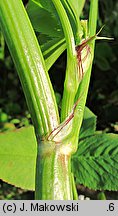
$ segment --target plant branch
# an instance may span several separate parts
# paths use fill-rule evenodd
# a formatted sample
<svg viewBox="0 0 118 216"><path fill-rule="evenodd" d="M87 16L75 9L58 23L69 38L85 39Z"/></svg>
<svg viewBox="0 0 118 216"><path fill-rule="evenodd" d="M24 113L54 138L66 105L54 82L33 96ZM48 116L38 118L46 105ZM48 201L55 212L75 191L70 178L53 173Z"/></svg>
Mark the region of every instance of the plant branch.
<svg viewBox="0 0 118 216"><path fill-rule="evenodd" d="M90 80L91 73L92 67L93 58L94 54L95 38L92 38L94 39L90 41L89 44L91 48L91 55L92 61L91 59L90 65L88 70L83 78L82 83L81 81L75 100L76 102L77 98L79 98L79 102L77 106L75 111L75 115L73 119L73 133L72 131L73 136L77 136L77 133L79 136L79 132L80 130L83 117L84 109L86 101L88 91ZM97 21L98 7L98 0L91 0L90 6L89 23L89 31L90 37L94 36L96 32Z"/></svg>
<svg viewBox="0 0 118 216"><path fill-rule="evenodd" d="M52 0L53 3L56 9L60 19L63 29L66 41L67 47L67 62L66 75L65 79L63 97L62 102L61 117L61 121L63 121L68 115L72 108L74 102L74 98L78 87L78 82L77 71L77 61L75 48L75 44L74 37L70 22L66 12L60 0Z"/></svg>

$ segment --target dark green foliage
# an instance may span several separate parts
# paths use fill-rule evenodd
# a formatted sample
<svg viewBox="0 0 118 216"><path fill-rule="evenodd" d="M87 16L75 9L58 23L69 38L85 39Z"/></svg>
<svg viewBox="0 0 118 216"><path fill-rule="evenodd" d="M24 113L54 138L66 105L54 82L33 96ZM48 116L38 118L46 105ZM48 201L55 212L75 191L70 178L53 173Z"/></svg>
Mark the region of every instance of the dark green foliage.
<svg viewBox="0 0 118 216"><path fill-rule="evenodd" d="M49 1L35 0L37 1L31 0L30 0L27 9L27 11L29 15L30 19L41 45L42 45L42 50L44 54L45 56L45 53L44 52L51 48L52 46L56 46L56 45L60 40L64 38L64 36L60 21L55 8L51 0ZM46 20L50 21L48 26Z"/></svg>
<svg viewBox="0 0 118 216"><path fill-rule="evenodd" d="M30 0L27 9L28 13L34 28L36 32L42 33L44 35L47 35L47 39L49 37L51 39L55 38L59 38L63 37L62 28L60 22L53 4L51 0L49 1L35 0L37 1L31 0ZM50 22L48 26L46 20L50 21ZM43 37L43 39L45 39L44 36Z"/></svg>

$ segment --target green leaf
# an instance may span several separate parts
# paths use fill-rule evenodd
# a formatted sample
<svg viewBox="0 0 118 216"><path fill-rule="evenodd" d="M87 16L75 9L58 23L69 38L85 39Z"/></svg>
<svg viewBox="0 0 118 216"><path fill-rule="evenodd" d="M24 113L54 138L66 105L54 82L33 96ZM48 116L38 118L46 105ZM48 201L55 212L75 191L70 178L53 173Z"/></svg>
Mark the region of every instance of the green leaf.
<svg viewBox="0 0 118 216"><path fill-rule="evenodd" d="M94 134L96 130L96 121L97 117L96 116L89 108L85 107L83 120L80 132L80 140L86 137L90 136Z"/></svg>
<svg viewBox="0 0 118 216"><path fill-rule="evenodd" d="M80 142L79 147L77 152L73 157L72 163L73 165L73 171L76 178L76 183L78 184L82 184L87 187L94 190L107 190L111 191L111 190L115 191L118 190L118 135L114 134L98 134L85 139Z"/></svg>
<svg viewBox="0 0 118 216"><path fill-rule="evenodd" d="M36 32L39 32L48 36L52 38L58 38L56 37L62 38L63 36L63 32L60 21L57 14L56 10L51 0L30 0L27 9L27 11L33 26ZM48 21L48 26L47 24Z"/></svg>
<svg viewBox="0 0 118 216"><path fill-rule="evenodd" d="M47 69L48 71L50 68L55 62L58 58L63 52L66 48L66 46L65 39L63 39L59 41L56 39L52 39L54 40L49 41L41 46L42 52L43 52L43 56L44 56Z"/></svg>
<svg viewBox="0 0 118 216"><path fill-rule="evenodd" d="M46 61L46 65L48 71L50 68L66 48L66 44L64 40L64 36L62 27L56 10L51 0L45 0L47 1L39 0L30 0L27 7L27 11L32 24L34 29L36 32L37 37L41 46L41 49L43 53L43 55ZM47 24L48 21L48 26ZM55 54L53 53L56 52Z"/></svg>
<svg viewBox="0 0 118 216"><path fill-rule="evenodd" d="M27 7L27 11L32 24L35 31L40 44L42 49L43 55L46 61L46 66L48 71L53 64L54 64L57 59L62 53L66 48L66 44L64 40L64 35L60 19L54 6L52 2L52 0L29 0L28 6ZM66 3L64 5L75 35L76 38L77 24L74 15L75 15L78 21L79 22L80 22L78 17L79 17L81 12L84 5L85 0L82 0L80 4L79 1L74 0L74 3L73 1L69 1L67 2L62 0L62 3ZM47 26L47 22L48 20L48 24ZM63 44L62 42L63 39Z"/></svg>
<svg viewBox="0 0 118 216"><path fill-rule="evenodd" d="M66 43L62 44L59 48L58 46L57 48L54 52L54 49L52 54L50 54L46 59L45 57L45 62L47 70L49 70L51 67L63 52L66 48Z"/></svg>
<svg viewBox="0 0 118 216"><path fill-rule="evenodd" d="M21 188L25 189L34 190L35 180L35 176L36 156L36 140L34 132L33 126L32 126L24 128L15 130L11 132L1 133L0 134L0 179L1 179L6 182Z"/></svg>

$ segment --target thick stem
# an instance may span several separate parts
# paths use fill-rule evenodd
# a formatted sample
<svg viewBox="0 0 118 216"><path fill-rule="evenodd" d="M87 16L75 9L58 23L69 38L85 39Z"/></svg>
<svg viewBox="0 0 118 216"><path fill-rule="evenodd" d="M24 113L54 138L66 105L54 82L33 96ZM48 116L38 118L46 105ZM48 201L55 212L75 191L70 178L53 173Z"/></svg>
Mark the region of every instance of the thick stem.
<svg viewBox="0 0 118 216"><path fill-rule="evenodd" d="M0 24L11 54L13 58L15 64L20 78L27 102L31 115L35 128L37 134L43 135L53 130L58 125L59 121L58 111L53 89L48 75L43 57L40 48L29 19L21 0L0 0Z"/></svg>
<svg viewBox="0 0 118 216"><path fill-rule="evenodd" d="M67 154L62 147L64 145L60 144L54 144L54 142L49 142L47 143L39 144L38 154L37 159L37 165L36 180L35 199L42 200L72 200L73 198L71 170L71 158L70 154Z"/></svg>

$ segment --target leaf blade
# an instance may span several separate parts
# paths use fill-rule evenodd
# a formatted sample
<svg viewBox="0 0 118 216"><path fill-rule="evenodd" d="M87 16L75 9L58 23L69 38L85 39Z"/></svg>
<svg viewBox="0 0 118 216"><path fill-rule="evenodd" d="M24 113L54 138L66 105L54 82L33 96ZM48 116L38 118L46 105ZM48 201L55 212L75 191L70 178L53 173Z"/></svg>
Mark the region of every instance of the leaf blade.
<svg viewBox="0 0 118 216"><path fill-rule="evenodd" d="M34 190L35 186L35 176L36 156L36 140L33 126L31 126L26 128L18 129L12 132L1 133L0 136L0 179L4 180L4 181L21 188L25 189Z"/></svg>
<svg viewBox="0 0 118 216"><path fill-rule="evenodd" d="M82 125L80 131L80 140L88 136L90 136L94 134L96 130L96 124L97 118L95 114L87 107L85 107L84 111L84 115Z"/></svg>
<svg viewBox="0 0 118 216"><path fill-rule="evenodd" d="M92 136L81 141L79 145L78 151L73 157L73 163L72 161L74 173L77 180L77 183L82 184L85 186L94 190L114 190L114 191L118 190L118 174L117 176L118 170L118 135L112 134L99 134Z"/></svg>

